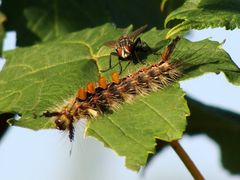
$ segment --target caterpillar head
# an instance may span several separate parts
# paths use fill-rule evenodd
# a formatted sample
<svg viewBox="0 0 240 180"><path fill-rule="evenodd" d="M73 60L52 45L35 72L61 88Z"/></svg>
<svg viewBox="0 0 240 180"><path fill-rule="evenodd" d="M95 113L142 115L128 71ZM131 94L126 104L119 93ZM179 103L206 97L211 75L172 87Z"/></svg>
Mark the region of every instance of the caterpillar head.
<svg viewBox="0 0 240 180"><path fill-rule="evenodd" d="M74 137L74 133L73 118L69 116L68 116L65 114L61 114L61 116L60 114L56 120L55 119L56 128L60 130L64 130L63 131L67 129L68 131L69 129L69 137L70 141L73 141Z"/></svg>
<svg viewBox="0 0 240 180"><path fill-rule="evenodd" d="M71 123L68 117L64 114L63 114L59 116L58 117L55 121L56 127L56 128L60 130L64 130L68 129Z"/></svg>

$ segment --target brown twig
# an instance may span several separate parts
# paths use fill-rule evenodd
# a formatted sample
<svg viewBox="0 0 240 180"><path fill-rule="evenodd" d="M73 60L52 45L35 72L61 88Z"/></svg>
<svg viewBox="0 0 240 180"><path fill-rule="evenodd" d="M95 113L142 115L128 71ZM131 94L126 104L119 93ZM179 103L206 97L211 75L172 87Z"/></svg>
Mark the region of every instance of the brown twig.
<svg viewBox="0 0 240 180"><path fill-rule="evenodd" d="M185 151L181 146L177 140L170 142L170 144L175 151L181 159L189 171L192 175L195 180L204 180L204 177L203 176L197 168L193 162Z"/></svg>

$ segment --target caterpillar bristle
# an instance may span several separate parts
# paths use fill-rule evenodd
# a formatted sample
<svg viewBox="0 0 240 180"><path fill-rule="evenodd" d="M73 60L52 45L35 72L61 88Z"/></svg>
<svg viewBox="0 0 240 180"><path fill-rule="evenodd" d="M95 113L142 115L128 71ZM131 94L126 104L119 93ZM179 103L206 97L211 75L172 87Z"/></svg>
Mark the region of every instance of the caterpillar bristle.
<svg viewBox="0 0 240 180"><path fill-rule="evenodd" d="M144 96L148 95L152 92L157 90L162 89L168 86L182 76L182 74L180 69L181 63L178 62L172 63L169 62L169 58L173 51L176 45L180 38L177 38L173 40L171 44L169 44L161 56L161 60L156 64L143 68L138 71L123 78L120 78L118 73L111 74L112 82L107 83L106 78L101 76L98 81L96 89L94 82L87 83L86 90L84 88L80 88L77 92L75 98L69 101L67 105L63 107L63 109L58 112L52 113L48 112L44 114L47 117L51 117L51 115L56 117L55 121L56 127L60 130L69 130L69 137L71 142L74 137L74 130L73 123L77 121L81 118L93 119L107 112L112 111L117 111L123 102L129 102L133 101L136 96Z"/></svg>

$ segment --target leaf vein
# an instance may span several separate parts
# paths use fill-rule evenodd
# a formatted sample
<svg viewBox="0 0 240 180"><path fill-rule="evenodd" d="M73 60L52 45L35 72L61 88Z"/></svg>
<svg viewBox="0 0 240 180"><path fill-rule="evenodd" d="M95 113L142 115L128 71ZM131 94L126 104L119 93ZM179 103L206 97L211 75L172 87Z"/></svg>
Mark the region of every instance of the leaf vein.
<svg viewBox="0 0 240 180"><path fill-rule="evenodd" d="M34 71L32 71L21 76L19 76L15 79L12 80L17 80L25 77L29 75L31 75L37 73L41 71L48 70L51 68L53 68L67 64L72 63L78 62L77 61L73 61L71 62L66 62L62 63L54 64L50 66L45 66L47 67L40 68ZM82 59L78 60L78 61L82 61Z"/></svg>
<svg viewBox="0 0 240 180"><path fill-rule="evenodd" d="M79 44L86 46L88 49L92 60L94 60L96 64L98 69L100 69L100 67L98 63L98 58L106 56L104 55L98 55L98 52L96 56L93 52L93 51L92 47L87 43L83 41L65 41L62 43L66 43Z"/></svg>
<svg viewBox="0 0 240 180"><path fill-rule="evenodd" d="M144 149L148 150L148 148L144 146L144 145L140 143L135 139L125 133L123 129L117 124L114 122L112 118L108 117L106 118L109 119L111 123L117 127L117 129L118 127L120 131L127 137L132 140L137 144L138 144L143 147L144 147Z"/></svg>
<svg viewBox="0 0 240 180"><path fill-rule="evenodd" d="M96 135L97 133L97 137L98 136L103 140L104 140L103 144L107 144L105 145L111 147L113 146L107 142L105 138L96 131L95 130L91 128L90 130L94 132ZM97 139L96 136L91 136L94 137ZM86 134L86 131L85 132Z"/></svg>
<svg viewBox="0 0 240 180"><path fill-rule="evenodd" d="M151 106L150 104L143 100L139 100L142 102L147 106L154 112L158 115L168 124L169 124L170 127L176 131L178 131L176 127L167 119L161 114L159 112L156 108L155 110L155 107Z"/></svg>

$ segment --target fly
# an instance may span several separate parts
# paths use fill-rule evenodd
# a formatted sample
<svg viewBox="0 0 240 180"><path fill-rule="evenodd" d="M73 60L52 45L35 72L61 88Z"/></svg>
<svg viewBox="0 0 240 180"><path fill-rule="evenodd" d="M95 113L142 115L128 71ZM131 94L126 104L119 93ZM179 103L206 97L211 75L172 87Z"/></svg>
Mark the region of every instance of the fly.
<svg viewBox="0 0 240 180"><path fill-rule="evenodd" d="M113 55L117 55L118 57L118 62L120 70L119 74L123 73L122 72L122 68L121 61L124 60L131 60L136 64L140 62L143 63L143 61L138 57L137 52L145 52L151 50L151 48L143 41L138 37L142 32L146 29L147 25L145 25L143 26L131 33L126 35L122 35L118 40L109 41L103 44L105 45L116 50L116 52L111 52L109 59L109 68L105 70L102 70L102 72L104 72L116 66L117 64L113 66L112 65L112 57Z"/></svg>

